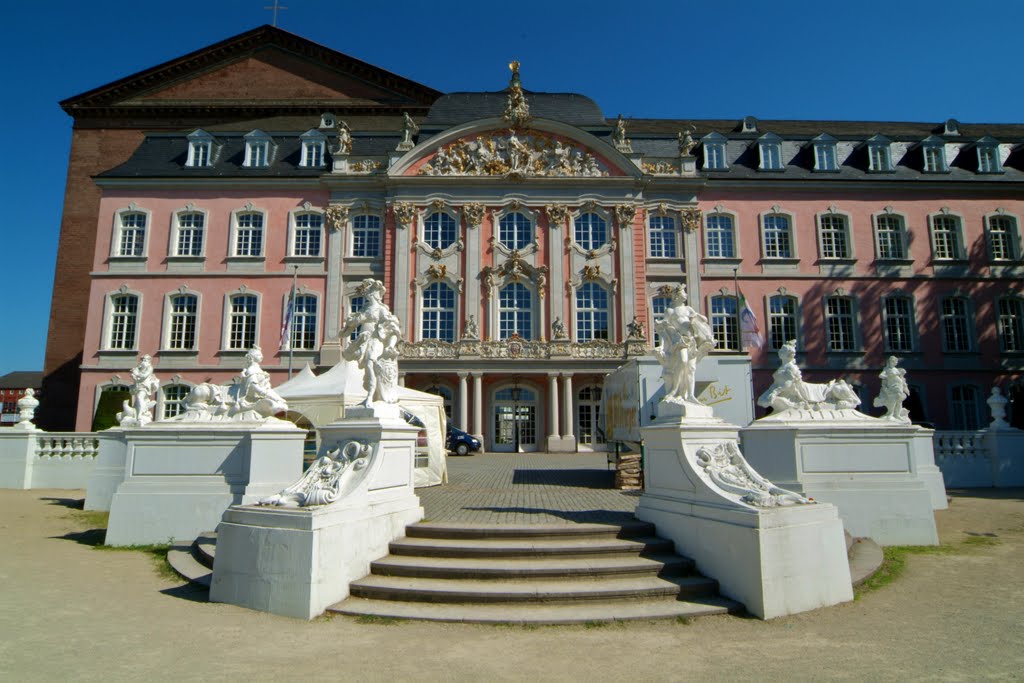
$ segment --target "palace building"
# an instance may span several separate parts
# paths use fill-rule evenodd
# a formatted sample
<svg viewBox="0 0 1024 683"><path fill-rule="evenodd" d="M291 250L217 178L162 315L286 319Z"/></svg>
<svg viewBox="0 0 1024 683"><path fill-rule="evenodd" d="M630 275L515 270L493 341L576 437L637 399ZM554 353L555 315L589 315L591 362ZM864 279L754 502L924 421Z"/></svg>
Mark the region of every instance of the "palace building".
<svg viewBox="0 0 1024 683"><path fill-rule="evenodd" d="M612 119L584 94L530 92L528 71L514 62L492 91L443 94L278 29L266 26L61 103L75 121L47 356L47 400L62 391L78 429L89 429L103 390L125 384L139 354L151 354L163 387L157 410L170 417L193 383L231 381L250 346L260 345L276 385L307 363L322 370L341 360L348 315L362 305L362 280L381 279L406 335L400 368L404 385L443 396L453 423L482 438L487 450L599 450L606 447L600 419L603 377L628 359L649 353L657 341L652 322L681 283L712 323L720 354L751 354L755 395L769 386L779 345L796 338L806 379L848 378L861 392L868 413L886 357L898 355L913 388L912 417L944 429L977 429L986 423L985 399L994 384L1019 397L1024 359L1024 299L1020 223L1024 210L1024 125L991 125L810 121ZM739 315L744 301L755 314L765 343L745 349ZM66 428L56 400L45 412L45 425Z"/></svg>

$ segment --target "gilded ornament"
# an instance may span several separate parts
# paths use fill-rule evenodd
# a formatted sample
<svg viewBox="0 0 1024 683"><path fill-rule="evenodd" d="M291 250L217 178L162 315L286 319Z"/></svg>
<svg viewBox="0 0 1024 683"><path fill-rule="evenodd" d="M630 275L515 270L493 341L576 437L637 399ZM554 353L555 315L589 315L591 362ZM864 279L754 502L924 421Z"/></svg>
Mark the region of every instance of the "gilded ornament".
<svg viewBox="0 0 1024 683"><path fill-rule="evenodd" d="M416 209L411 203L405 202L396 202L392 205L392 209L396 218L401 226L408 226L412 224L416 216Z"/></svg>
<svg viewBox="0 0 1024 683"><path fill-rule="evenodd" d="M506 132L496 132L458 140L439 148L432 160L418 171L419 175L442 176L489 176L522 177L529 176L552 177L603 177L608 175L594 156L581 147L563 142L545 133L512 129Z"/></svg>
<svg viewBox="0 0 1024 683"><path fill-rule="evenodd" d="M466 218L467 224L471 227L475 227L481 225L485 210L484 204L475 202L467 204L462 207L463 214Z"/></svg>
<svg viewBox="0 0 1024 683"><path fill-rule="evenodd" d="M631 227L637 211L635 206L627 204L621 204L614 207L616 219L620 228L626 228Z"/></svg>
<svg viewBox="0 0 1024 683"><path fill-rule="evenodd" d="M696 230L700 227L702 216L701 210L693 207L681 210L682 227L685 232L692 232Z"/></svg>
<svg viewBox="0 0 1024 683"><path fill-rule="evenodd" d="M555 229L561 228L565 225L568 215L568 208L563 205L549 205L544 207L549 219L549 227Z"/></svg>
<svg viewBox="0 0 1024 683"><path fill-rule="evenodd" d="M325 211L326 220L329 228L333 230L339 230L346 225L349 217L350 209L348 206L334 204L327 207Z"/></svg>

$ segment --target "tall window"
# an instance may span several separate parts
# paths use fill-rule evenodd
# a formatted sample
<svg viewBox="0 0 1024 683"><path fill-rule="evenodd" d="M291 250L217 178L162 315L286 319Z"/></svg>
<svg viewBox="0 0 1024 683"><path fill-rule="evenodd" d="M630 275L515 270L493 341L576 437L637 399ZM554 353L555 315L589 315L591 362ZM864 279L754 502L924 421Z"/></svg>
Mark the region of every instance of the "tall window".
<svg viewBox="0 0 1024 683"><path fill-rule="evenodd" d="M118 244L116 255L124 257L140 257L144 255L146 223L146 214L142 212L124 212L119 215L119 229Z"/></svg>
<svg viewBox="0 0 1024 683"><path fill-rule="evenodd" d="M837 156L835 144L829 143L823 143L814 145L815 155L815 171L833 171L837 170Z"/></svg>
<svg viewBox="0 0 1024 683"><path fill-rule="evenodd" d="M300 165L304 167L320 167L324 165L325 161L324 153L325 147L325 138L321 132L314 130L305 132L301 137L301 143L302 153Z"/></svg>
<svg viewBox="0 0 1024 683"><path fill-rule="evenodd" d="M186 212L177 214L177 230L175 242L175 256L192 257L202 256L203 251L203 242L205 222L205 214L198 212Z"/></svg>
<svg viewBox="0 0 1024 683"><path fill-rule="evenodd" d="M671 297L665 296L659 296L652 299L652 320L657 321L663 317L671 302ZM651 326L655 331L653 335L653 345L657 347L660 343L660 335L656 332L657 328L652 321Z"/></svg>
<svg viewBox="0 0 1024 683"><path fill-rule="evenodd" d="M774 350L780 349L786 341L797 339L797 301L795 297L780 295L769 297L768 318L769 347Z"/></svg>
<svg viewBox="0 0 1024 683"><path fill-rule="evenodd" d="M455 219L447 213L439 212L433 212L424 222L424 240L431 249L445 249L455 242L457 238L457 227Z"/></svg>
<svg viewBox="0 0 1024 683"><path fill-rule="evenodd" d="M707 216L707 226L705 234L707 254L708 258L735 258L735 246L734 225L732 216L721 214L713 214Z"/></svg>
<svg viewBox="0 0 1024 683"><path fill-rule="evenodd" d="M292 315L290 342L292 349L301 350L315 350L316 346L317 316L317 297L307 294L300 294L295 297Z"/></svg>
<svg viewBox="0 0 1024 683"><path fill-rule="evenodd" d="M980 413L980 393L976 386L970 385L958 385L951 388L951 420L953 429L971 431L980 429L982 425L982 419Z"/></svg>
<svg viewBox="0 0 1024 683"><path fill-rule="evenodd" d="M161 415L161 419L165 420L178 416L183 410L183 404L185 399L191 391L191 387L183 384L172 384L162 387L163 397L163 403Z"/></svg>
<svg viewBox="0 0 1024 683"><path fill-rule="evenodd" d="M932 173L944 172L947 170L945 160L944 147L940 144L931 144L923 147L924 163L923 167L925 172Z"/></svg>
<svg viewBox="0 0 1024 683"><path fill-rule="evenodd" d="M299 257L317 257L321 255L323 215L315 213L302 213L294 216L293 255Z"/></svg>
<svg viewBox="0 0 1024 683"><path fill-rule="evenodd" d="M268 166L269 158L270 138L261 131L253 131L245 136L245 153L244 166L252 168L264 167Z"/></svg>
<svg viewBox="0 0 1024 683"><path fill-rule="evenodd" d="M959 260L963 258L959 235L959 222L956 217L945 215L932 216L932 227L933 259L938 260Z"/></svg>
<svg viewBox="0 0 1024 683"><path fill-rule="evenodd" d="M522 250L533 241L531 223L527 217L521 213L515 212L503 216L499 222L499 241L511 250Z"/></svg>
<svg viewBox="0 0 1024 683"><path fill-rule="evenodd" d="M978 173L990 174L999 173L1003 171L1000 160L999 149L997 145L980 145L977 147L978 163Z"/></svg>
<svg viewBox="0 0 1024 683"><path fill-rule="evenodd" d="M173 350L194 350L196 346L196 340L198 297L190 294L181 294L170 297L169 302L170 309L167 348Z"/></svg>
<svg viewBox="0 0 1024 683"><path fill-rule="evenodd" d="M850 258L850 253L846 220L844 216L833 214L828 214L820 217L821 226L820 230L821 248L821 258L826 259L845 259Z"/></svg>
<svg viewBox="0 0 1024 683"><path fill-rule="evenodd" d="M264 217L262 213L238 213L236 217L235 252L233 256L246 257L255 257L262 256Z"/></svg>
<svg viewBox="0 0 1024 683"><path fill-rule="evenodd" d="M999 332L1001 349L1006 352L1019 352L1024 351L1024 300L1015 297L998 299Z"/></svg>
<svg viewBox="0 0 1024 683"><path fill-rule="evenodd" d="M138 306L139 300L138 296L131 294L119 294L111 297L111 310L109 336L109 349L116 350L131 350L136 348L136 344L138 324Z"/></svg>
<svg viewBox="0 0 1024 683"><path fill-rule="evenodd" d="M423 290L422 323L421 327L423 339L436 339L449 342L455 341L455 291L445 283L434 283Z"/></svg>
<svg viewBox="0 0 1024 683"><path fill-rule="evenodd" d="M380 217L375 215L358 215L353 218L352 239L352 256L359 257L375 258L380 256L381 242L381 224Z"/></svg>
<svg viewBox="0 0 1024 683"><path fill-rule="evenodd" d="M721 351L739 351L739 332L737 316L737 299L733 296L716 296L710 298L710 320L716 345L715 349Z"/></svg>
<svg viewBox="0 0 1024 683"><path fill-rule="evenodd" d="M256 345L256 340L258 305L258 300L255 295L247 294L233 295L229 300L228 333L227 346L228 350L248 350Z"/></svg>
<svg viewBox="0 0 1024 683"><path fill-rule="evenodd" d="M783 170L781 155L781 141L771 140L773 141L763 141L759 143L760 159L760 170Z"/></svg>
<svg viewBox="0 0 1024 683"><path fill-rule="evenodd" d="M905 296L895 295L883 298L883 317L885 337L885 347L887 351L898 352L909 352L913 350L915 325L913 300Z"/></svg>
<svg viewBox="0 0 1024 683"><path fill-rule="evenodd" d="M788 217L782 215L772 214L764 217L764 249L766 258L793 258L792 241L792 236Z"/></svg>
<svg viewBox="0 0 1024 683"><path fill-rule="evenodd" d="M518 283L512 283L501 290L499 296L499 324L500 338L505 339L515 334L525 339L532 339L532 298L530 290Z"/></svg>
<svg viewBox="0 0 1024 683"><path fill-rule="evenodd" d="M876 230L877 258L883 260L901 260L906 258L906 252L904 242L904 236L903 221L901 217L893 214L884 214L876 217Z"/></svg>
<svg viewBox="0 0 1024 683"><path fill-rule="evenodd" d="M610 339L609 314L609 299L607 290L595 283L591 282L582 285L576 291L576 323L577 341L582 342L597 340L606 340Z"/></svg>
<svg viewBox="0 0 1024 683"><path fill-rule="evenodd" d="M349 315L363 311L366 303L365 297L361 296L355 296L350 298L349 303ZM357 329L350 334L350 339L353 340L358 336L359 330Z"/></svg>
<svg viewBox="0 0 1024 683"><path fill-rule="evenodd" d="M582 248L588 250L601 248L607 241L607 225L605 219L594 213L583 213L575 221L574 240Z"/></svg>
<svg viewBox="0 0 1024 683"><path fill-rule="evenodd" d="M204 131L198 130L192 133L188 136L189 142L189 148L188 157L186 161L186 166L191 167L207 167L211 165L212 159L212 149L213 137Z"/></svg>
<svg viewBox="0 0 1024 683"><path fill-rule="evenodd" d="M704 170L725 170L727 167L726 152L726 146L725 142L719 141L710 141L706 140L703 145L704 153Z"/></svg>
<svg viewBox="0 0 1024 683"><path fill-rule="evenodd" d="M1016 255L1015 242L1015 232L1016 226L1015 221L1011 216L997 215L988 218L988 236L990 257L992 261L1007 260L1014 260Z"/></svg>
<svg viewBox="0 0 1024 683"><path fill-rule="evenodd" d="M868 145L869 161L869 170L873 172L887 172L892 170L891 151L889 142L879 142Z"/></svg>
<svg viewBox="0 0 1024 683"><path fill-rule="evenodd" d="M852 298L844 296L833 296L825 299L825 318L827 334L828 351L836 352L851 352L856 350L854 307Z"/></svg>
<svg viewBox="0 0 1024 683"><path fill-rule="evenodd" d="M951 296L941 300L941 324L943 335L943 342L944 350L948 352L960 352L969 351L971 347L969 316L969 303L965 297Z"/></svg>
<svg viewBox="0 0 1024 683"><path fill-rule="evenodd" d="M678 253L677 246L675 219L669 216L652 215L649 219L650 249L650 256L656 258L676 258Z"/></svg>

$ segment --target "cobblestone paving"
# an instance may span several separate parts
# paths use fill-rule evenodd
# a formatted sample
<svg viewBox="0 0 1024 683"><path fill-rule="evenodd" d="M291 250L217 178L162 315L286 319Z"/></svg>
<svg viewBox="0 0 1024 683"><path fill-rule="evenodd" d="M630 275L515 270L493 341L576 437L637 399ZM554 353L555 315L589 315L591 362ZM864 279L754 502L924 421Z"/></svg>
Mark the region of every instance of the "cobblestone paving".
<svg viewBox="0 0 1024 683"><path fill-rule="evenodd" d="M433 522L470 522L476 524L526 524L575 522L600 523L623 523L631 520L640 493L613 490L613 471L607 466L605 454L493 453L462 457L451 456L448 460L449 483L417 490L425 510L425 520Z"/></svg>

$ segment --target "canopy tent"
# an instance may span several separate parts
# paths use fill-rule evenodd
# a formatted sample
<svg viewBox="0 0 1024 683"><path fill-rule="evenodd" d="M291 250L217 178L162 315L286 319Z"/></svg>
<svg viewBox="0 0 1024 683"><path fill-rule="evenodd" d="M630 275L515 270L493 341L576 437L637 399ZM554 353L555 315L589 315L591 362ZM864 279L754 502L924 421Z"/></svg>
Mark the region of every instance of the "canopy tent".
<svg viewBox="0 0 1024 683"><path fill-rule="evenodd" d="M363 384L363 372L354 361L342 361L323 374L317 376L308 364L293 378L275 388L278 394L288 401L289 410L305 416L317 429L344 416L346 408L360 403L367 397ZM416 466L414 473L416 487L433 486L447 481L446 452L446 417L441 396L402 387L396 387L399 406L421 419L425 426L428 458L427 467Z"/></svg>

